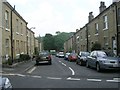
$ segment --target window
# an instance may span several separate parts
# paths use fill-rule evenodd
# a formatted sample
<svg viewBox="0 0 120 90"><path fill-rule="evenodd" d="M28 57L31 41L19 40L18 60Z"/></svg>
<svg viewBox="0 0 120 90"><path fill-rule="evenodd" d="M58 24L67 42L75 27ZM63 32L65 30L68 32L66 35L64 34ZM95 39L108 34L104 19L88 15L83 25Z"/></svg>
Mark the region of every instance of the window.
<svg viewBox="0 0 120 90"><path fill-rule="evenodd" d="M19 22L17 18L16 20L16 31L18 34L19 30Z"/></svg>
<svg viewBox="0 0 120 90"><path fill-rule="evenodd" d="M18 55L20 53L19 48L19 40L16 40L16 51Z"/></svg>
<svg viewBox="0 0 120 90"><path fill-rule="evenodd" d="M5 51L6 55L9 55L9 39L6 39L5 44L6 51L5 49L6 53Z"/></svg>
<svg viewBox="0 0 120 90"><path fill-rule="evenodd" d="M95 23L95 34L98 34L99 26L98 28L98 23Z"/></svg>
<svg viewBox="0 0 120 90"><path fill-rule="evenodd" d="M81 31L80 36L81 40L83 40L82 36L82 32Z"/></svg>
<svg viewBox="0 0 120 90"><path fill-rule="evenodd" d="M79 36L77 36L77 41L79 44Z"/></svg>
<svg viewBox="0 0 120 90"><path fill-rule="evenodd" d="M106 36L104 36L104 46L107 47L108 45L108 37Z"/></svg>
<svg viewBox="0 0 120 90"><path fill-rule="evenodd" d="M118 16L120 16L120 8L118 8Z"/></svg>
<svg viewBox="0 0 120 90"><path fill-rule="evenodd" d="M23 24L21 22L21 34L23 34Z"/></svg>
<svg viewBox="0 0 120 90"><path fill-rule="evenodd" d="M105 14L105 16L103 16L103 29L108 29L108 18Z"/></svg>
<svg viewBox="0 0 120 90"><path fill-rule="evenodd" d="M5 25L6 29L9 29L9 12L7 11L5 11Z"/></svg>

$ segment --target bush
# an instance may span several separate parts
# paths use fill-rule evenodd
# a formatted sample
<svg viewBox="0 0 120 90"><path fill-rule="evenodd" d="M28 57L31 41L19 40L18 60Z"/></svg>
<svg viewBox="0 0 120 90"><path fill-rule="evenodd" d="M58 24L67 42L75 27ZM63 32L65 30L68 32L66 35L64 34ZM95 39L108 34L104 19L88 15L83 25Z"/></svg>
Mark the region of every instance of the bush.
<svg viewBox="0 0 120 90"><path fill-rule="evenodd" d="M31 57L29 55L25 54L20 54L20 61L25 61L30 60Z"/></svg>
<svg viewBox="0 0 120 90"><path fill-rule="evenodd" d="M97 50L101 50L101 44L97 43L93 44L93 45L91 49L91 51Z"/></svg>

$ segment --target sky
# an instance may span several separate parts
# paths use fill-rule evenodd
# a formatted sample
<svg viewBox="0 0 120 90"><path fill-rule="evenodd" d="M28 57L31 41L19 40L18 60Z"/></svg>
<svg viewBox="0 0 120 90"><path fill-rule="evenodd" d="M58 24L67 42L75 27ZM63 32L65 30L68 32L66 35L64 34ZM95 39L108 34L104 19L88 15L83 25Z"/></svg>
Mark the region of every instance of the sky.
<svg viewBox="0 0 120 90"><path fill-rule="evenodd" d="M86 24L88 23L88 18L89 12L91 12L92 11L95 18L99 13L99 8L101 0L12 0L7 0L12 6L16 5L15 6L16 11L28 22L28 28L34 27L36 28L31 30L35 32L35 35L36 37L40 35L41 36L45 36L46 33L51 33L49 34L55 35L56 31L65 32L76 32L76 29L80 29L81 28ZM106 7L110 6L112 4L112 0L102 0L103 1L105 2Z"/></svg>

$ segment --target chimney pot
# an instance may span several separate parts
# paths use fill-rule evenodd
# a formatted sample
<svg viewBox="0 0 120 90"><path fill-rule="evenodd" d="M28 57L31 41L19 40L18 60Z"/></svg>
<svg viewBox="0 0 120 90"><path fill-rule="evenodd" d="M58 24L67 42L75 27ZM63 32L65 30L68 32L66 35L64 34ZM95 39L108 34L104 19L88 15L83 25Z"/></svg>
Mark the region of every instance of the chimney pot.
<svg viewBox="0 0 120 90"><path fill-rule="evenodd" d="M105 2L102 2L101 0L100 4L100 8L99 6L100 13L106 9Z"/></svg>

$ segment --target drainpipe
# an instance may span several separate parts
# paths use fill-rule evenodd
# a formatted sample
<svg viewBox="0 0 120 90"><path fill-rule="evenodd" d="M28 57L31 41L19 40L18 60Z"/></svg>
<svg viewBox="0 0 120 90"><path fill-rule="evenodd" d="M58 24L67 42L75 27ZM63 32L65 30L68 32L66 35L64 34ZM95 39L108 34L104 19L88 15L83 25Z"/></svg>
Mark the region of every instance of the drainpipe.
<svg viewBox="0 0 120 90"><path fill-rule="evenodd" d="M116 33L117 32L116 36L117 46L117 57L119 53L119 38L118 40L119 36L119 33L118 28L119 30L118 23L118 12L117 3L115 3L116 16L116 31L117 29Z"/></svg>
<svg viewBox="0 0 120 90"><path fill-rule="evenodd" d="M86 36L87 40L86 51L88 52L89 51L88 48L89 47L88 44L89 40L88 42L88 25L86 23Z"/></svg>
<svg viewBox="0 0 120 90"><path fill-rule="evenodd" d="M13 31L12 26L13 28L12 23L12 14L15 9L15 4L14 7L11 11L11 61L12 63L10 64L13 64Z"/></svg>

